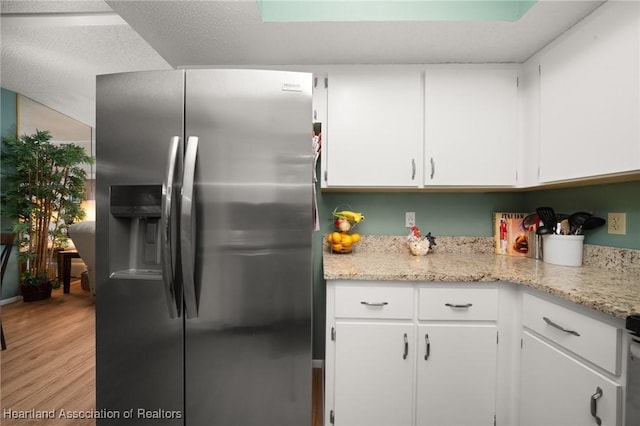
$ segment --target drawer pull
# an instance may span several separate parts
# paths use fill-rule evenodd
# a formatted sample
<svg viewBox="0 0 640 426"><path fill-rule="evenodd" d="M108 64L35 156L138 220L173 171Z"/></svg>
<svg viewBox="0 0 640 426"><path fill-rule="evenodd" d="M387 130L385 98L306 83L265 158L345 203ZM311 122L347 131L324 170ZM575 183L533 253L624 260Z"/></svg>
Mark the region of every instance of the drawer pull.
<svg viewBox="0 0 640 426"><path fill-rule="evenodd" d="M603 396L603 392L601 388L597 386L596 393L591 396L590 403L590 410L591 414L594 418L597 425L600 426L602 422L600 417L597 414L597 400Z"/></svg>
<svg viewBox="0 0 640 426"><path fill-rule="evenodd" d="M463 304L457 304L445 303L445 306L456 309L467 309L471 307L472 307L472 305L471 303Z"/></svg>
<svg viewBox="0 0 640 426"><path fill-rule="evenodd" d="M543 316L543 320L549 325L553 327L566 333L574 335L579 337L580 335L577 331L573 330L567 329L557 324L548 318Z"/></svg>
<svg viewBox="0 0 640 426"><path fill-rule="evenodd" d="M371 307L382 307L389 304L387 303L389 302L371 302L361 301L360 303L363 305Z"/></svg>
<svg viewBox="0 0 640 426"><path fill-rule="evenodd" d="M426 348L424 359L425 361L429 359L430 355L430 342L428 334L425 334L425 338Z"/></svg>
<svg viewBox="0 0 640 426"><path fill-rule="evenodd" d="M406 361L408 354L408 337L406 333L404 333L404 346L403 359L405 359Z"/></svg>

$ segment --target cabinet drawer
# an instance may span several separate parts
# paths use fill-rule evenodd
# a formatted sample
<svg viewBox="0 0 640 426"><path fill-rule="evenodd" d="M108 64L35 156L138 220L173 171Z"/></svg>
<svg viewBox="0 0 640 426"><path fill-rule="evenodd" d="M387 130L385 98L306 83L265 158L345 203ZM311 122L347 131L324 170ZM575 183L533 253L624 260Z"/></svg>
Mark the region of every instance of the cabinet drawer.
<svg viewBox="0 0 640 426"><path fill-rule="evenodd" d="M621 337L621 330L615 327L588 316L528 294L523 294L523 301L522 320L523 326L528 328L612 373L618 375L620 370Z"/></svg>
<svg viewBox="0 0 640 426"><path fill-rule="evenodd" d="M378 286L346 286L337 286L335 290L335 316L338 318L370 318L393 319L413 319L413 297L414 291L412 287Z"/></svg>
<svg viewBox="0 0 640 426"><path fill-rule="evenodd" d="M419 320L495 320L497 317L497 289L480 289L472 288L468 289L460 288L451 289L427 288L419 288Z"/></svg>

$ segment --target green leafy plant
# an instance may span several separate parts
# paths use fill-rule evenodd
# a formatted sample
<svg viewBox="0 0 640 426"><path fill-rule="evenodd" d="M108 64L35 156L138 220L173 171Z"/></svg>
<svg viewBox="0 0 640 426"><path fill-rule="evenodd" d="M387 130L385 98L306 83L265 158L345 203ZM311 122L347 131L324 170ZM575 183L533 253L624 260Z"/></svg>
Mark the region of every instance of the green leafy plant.
<svg viewBox="0 0 640 426"><path fill-rule="evenodd" d="M84 218L85 214L81 206L85 193L86 172L80 167L84 164L93 164L93 158L87 155L82 147L71 143L54 144L50 140L52 135L47 131L37 131L32 135L24 135L20 137L13 135L3 138L1 163L2 167L2 193L1 198L2 216L14 222L13 230L17 235L16 241L19 248L19 259L24 266L24 272L21 277L21 284L36 286L51 280L53 288L59 287L59 281L51 279L52 264L56 249L67 246L67 228L72 222Z"/></svg>

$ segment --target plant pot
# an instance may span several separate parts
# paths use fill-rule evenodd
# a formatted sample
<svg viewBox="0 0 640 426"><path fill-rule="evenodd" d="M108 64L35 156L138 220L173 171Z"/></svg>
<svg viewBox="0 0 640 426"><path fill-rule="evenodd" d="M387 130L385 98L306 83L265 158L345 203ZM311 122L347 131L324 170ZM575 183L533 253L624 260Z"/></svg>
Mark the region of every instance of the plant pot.
<svg viewBox="0 0 640 426"><path fill-rule="evenodd" d="M42 283L37 286L26 284L21 284L21 293L23 297L23 302L30 302L47 299L51 297L52 287L51 281L47 281Z"/></svg>

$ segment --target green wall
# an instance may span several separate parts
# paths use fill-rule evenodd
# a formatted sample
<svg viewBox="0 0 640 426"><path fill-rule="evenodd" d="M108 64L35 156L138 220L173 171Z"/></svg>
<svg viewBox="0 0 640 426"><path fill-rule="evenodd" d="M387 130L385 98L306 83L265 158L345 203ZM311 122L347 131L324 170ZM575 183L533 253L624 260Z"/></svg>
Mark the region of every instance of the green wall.
<svg viewBox="0 0 640 426"><path fill-rule="evenodd" d="M0 129L2 137L11 134L15 134L17 130L17 93L1 88L0 91ZM18 286L18 270L15 247L14 246L3 280L2 285L1 300L19 295ZM1 218L0 229L4 231L12 229L12 224L7 222L4 218Z"/></svg>
<svg viewBox="0 0 640 426"><path fill-rule="evenodd" d="M416 212L416 223L423 232L431 232L435 235L460 236L493 236L492 212L501 211L531 212L540 206L552 206L557 212L569 214L578 211L587 211L607 219L608 212L625 212L627 216L627 235L609 235L605 226L586 233L585 242L589 244L636 249L640 249L640 181L612 184L595 185L573 188L525 192L447 193L382 193L378 192L362 193L329 192L319 193L319 206L321 221L321 233L327 233L331 228L331 212L338 206L351 206L352 210L364 213L367 219L358 226L358 233L373 235L403 235L407 233L404 223L405 211Z"/></svg>
<svg viewBox="0 0 640 426"><path fill-rule="evenodd" d="M405 211L411 211L416 213L416 225L424 232L431 232L435 235L464 236L488 236L493 234L493 226L492 211L520 211L524 203L524 196L520 193L500 192L502 193L323 193L320 205L321 226L324 233L331 229L331 212L339 205L340 209L350 205L352 210L364 213L366 218L358 227L358 233L370 235L404 235L409 232L405 226Z"/></svg>

